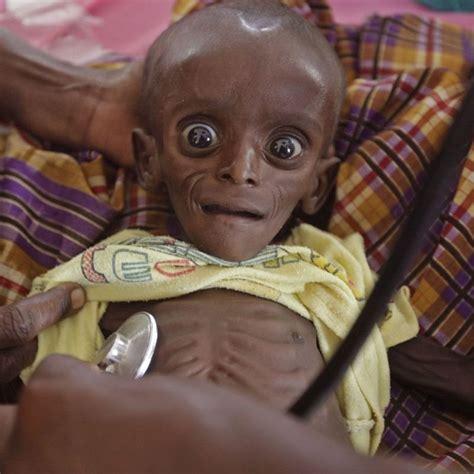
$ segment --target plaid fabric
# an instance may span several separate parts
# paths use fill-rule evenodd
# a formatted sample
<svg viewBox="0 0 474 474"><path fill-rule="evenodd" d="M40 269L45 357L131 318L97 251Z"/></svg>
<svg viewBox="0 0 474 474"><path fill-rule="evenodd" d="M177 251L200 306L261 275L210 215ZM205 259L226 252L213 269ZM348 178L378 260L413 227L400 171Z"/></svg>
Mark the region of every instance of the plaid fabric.
<svg viewBox="0 0 474 474"><path fill-rule="evenodd" d="M337 156L343 161L338 175L336 198L329 226L331 232L343 236L356 230L363 235L372 269L378 271L389 254L402 222L425 178L431 161L451 121L464 90L464 82L474 63L474 35L457 27L411 16L373 17L359 27L345 27L334 24L329 6L322 0L285 0L289 5L321 28L341 59L347 74L348 93L335 144ZM78 253L108 233L127 227L141 227L161 233L177 233L179 229L164 195L150 196L138 187L132 173L114 169L95 153L82 152L73 159L66 154L46 152L24 135L6 129L0 138L0 304L11 302L27 293L35 276ZM473 147L464 163L461 179L438 222L431 229L429 241L406 280L412 291L412 301L419 314L423 334L461 354L473 357L472 299L474 258L472 249L474 153ZM392 455L404 455L431 467L470 470L474 467L474 422L437 406L431 399L393 383L391 404L387 412L383 450ZM211 1L178 0L174 20Z"/></svg>
<svg viewBox="0 0 474 474"><path fill-rule="evenodd" d="M0 305L10 303L29 292L32 280L38 275L55 266L70 259L107 235L120 229L138 227L166 234L175 227L175 220L164 196L147 194L138 185L133 173L115 169L96 152L81 152L74 158L66 154L43 150L27 136L17 130L4 127L2 136L0 128Z"/></svg>

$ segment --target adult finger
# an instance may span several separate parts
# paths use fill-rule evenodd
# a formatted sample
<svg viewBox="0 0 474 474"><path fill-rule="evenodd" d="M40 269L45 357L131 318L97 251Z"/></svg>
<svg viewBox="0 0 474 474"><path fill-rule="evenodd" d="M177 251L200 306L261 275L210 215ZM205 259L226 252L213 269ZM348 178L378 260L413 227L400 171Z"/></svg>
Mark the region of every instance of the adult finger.
<svg viewBox="0 0 474 474"><path fill-rule="evenodd" d="M27 342L35 338L39 332L53 324L62 318L71 314L82 307L85 302L85 294L84 290L80 285L73 283L64 283L44 293L29 297L9 305L0 308L0 349L22 345Z"/></svg>
<svg viewBox="0 0 474 474"><path fill-rule="evenodd" d="M30 386L33 383L47 379L60 379L64 382L67 378L75 381L80 380L83 384L88 377L93 377L94 374L105 375L98 367L92 364L81 361L79 359L69 356L57 354L52 354L44 359L38 366L31 378L29 382Z"/></svg>
<svg viewBox="0 0 474 474"><path fill-rule="evenodd" d="M0 407L0 462L4 458L6 450L7 445L10 438L14 423L16 415L17 409L15 405L4 405Z"/></svg>
<svg viewBox="0 0 474 474"><path fill-rule="evenodd" d="M22 346L18 346L0 351L0 383L8 383L18 376L23 369L33 363L34 361L37 350L37 340L35 339L28 342Z"/></svg>

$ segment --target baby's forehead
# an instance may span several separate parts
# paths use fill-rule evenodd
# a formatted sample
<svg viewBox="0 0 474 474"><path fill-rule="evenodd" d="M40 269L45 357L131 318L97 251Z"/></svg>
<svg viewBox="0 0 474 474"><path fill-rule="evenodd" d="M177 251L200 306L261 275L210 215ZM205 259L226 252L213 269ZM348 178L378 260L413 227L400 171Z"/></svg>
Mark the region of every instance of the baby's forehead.
<svg viewBox="0 0 474 474"><path fill-rule="evenodd" d="M324 85L325 89L337 89L340 70L335 66L333 55L327 53L327 48L320 45L303 41L289 29L281 29L278 33L269 37L254 37L243 31L223 32L221 36L217 31L210 37L199 32L192 36L187 33L179 36L175 35L150 54L149 62L154 65L145 70L149 80L153 80L158 90L169 82L172 87L174 80L181 75L201 69L208 68L210 73L215 73L222 69L224 73L236 63L241 63L255 86L271 87L272 83L263 83L269 78L259 74L264 68L268 76L282 74L291 75L291 69L298 67L300 76L306 76L308 81L315 80ZM206 80L206 74L193 74L193 81Z"/></svg>
<svg viewBox="0 0 474 474"><path fill-rule="evenodd" d="M238 15L229 16L211 6L207 15L191 15L166 31L149 51L146 63L143 95L146 99L147 108L159 102L160 106L171 96L177 101L181 92L177 85L179 83L202 91L205 86L216 88L216 93L226 88L226 71L239 63L256 90L269 95L276 87L272 77L285 75L289 89L304 88L307 93L314 91L313 84L317 83L324 94L310 98L332 102L332 111L326 114L333 122L340 106L344 81L337 57L323 36L312 25L306 24L303 32L285 17L271 17L262 19L258 15L242 16L241 20ZM183 94L182 100L190 100L191 94ZM225 77L222 82L217 81L216 76ZM291 109L292 103L288 102L284 108ZM292 74L294 68L298 68L298 74Z"/></svg>
<svg viewBox="0 0 474 474"><path fill-rule="evenodd" d="M279 49L283 50L281 60L285 62L284 54L303 57L309 62L316 59L330 69L338 61L334 52L320 31L299 15L275 1L259 0L258 4L243 0L241 1L224 1L219 5L214 5L187 16L172 26L162 34L148 52L147 62L158 67L149 69L149 71L159 72L167 66L180 66L191 58L198 59L221 50L228 51L231 57L237 50L246 51L254 57L260 57L264 62L269 56L269 51L272 51L271 57L276 57ZM265 67L272 67L267 61ZM264 48L270 44L272 48ZM231 9L225 7L230 4Z"/></svg>

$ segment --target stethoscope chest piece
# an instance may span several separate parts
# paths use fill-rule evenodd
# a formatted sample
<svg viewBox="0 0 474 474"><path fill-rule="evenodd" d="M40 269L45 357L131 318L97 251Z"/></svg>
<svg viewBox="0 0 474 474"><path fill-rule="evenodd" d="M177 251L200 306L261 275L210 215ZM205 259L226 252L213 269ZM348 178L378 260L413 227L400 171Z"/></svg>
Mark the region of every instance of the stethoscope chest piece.
<svg viewBox="0 0 474 474"><path fill-rule="evenodd" d="M150 364L153 357L158 338L158 331L155 319L149 312L141 311L133 315L129 318L112 334L108 337L96 355L96 362L99 367L106 372L133 378L140 378L145 374Z"/></svg>

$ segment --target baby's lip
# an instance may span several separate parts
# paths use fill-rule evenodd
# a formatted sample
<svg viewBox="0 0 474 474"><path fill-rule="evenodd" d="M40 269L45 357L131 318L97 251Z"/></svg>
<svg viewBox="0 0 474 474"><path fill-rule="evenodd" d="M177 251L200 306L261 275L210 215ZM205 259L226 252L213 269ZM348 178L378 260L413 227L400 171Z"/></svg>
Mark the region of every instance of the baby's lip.
<svg viewBox="0 0 474 474"><path fill-rule="evenodd" d="M208 215L224 215L237 217L254 220L260 220L264 218L264 213L251 204L242 202L223 203L209 202L200 204L200 206L203 212Z"/></svg>

